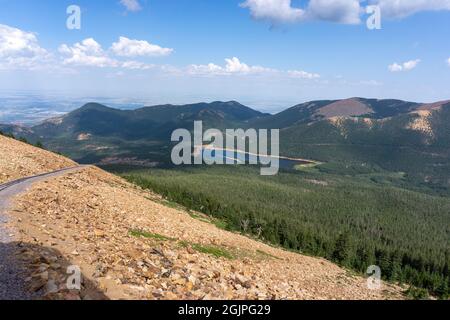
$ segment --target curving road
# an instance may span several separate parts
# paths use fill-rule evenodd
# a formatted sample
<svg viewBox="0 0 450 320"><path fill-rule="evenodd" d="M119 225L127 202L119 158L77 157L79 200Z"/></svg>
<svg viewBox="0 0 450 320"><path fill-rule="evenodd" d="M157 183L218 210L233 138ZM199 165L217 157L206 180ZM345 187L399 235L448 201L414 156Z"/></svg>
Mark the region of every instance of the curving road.
<svg viewBox="0 0 450 320"><path fill-rule="evenodd" d="M0 185L0 300L25 300L33 297L25 290L23 272L17 261L14 261L14 253L15 247L13 238L10 234L11 230L6 229L4 226L8 221L7 211L13 197L27 191L34 183L46 180L63 175L70 172L78 171L86 167L81 165L73 167L62 169L48 173L23 178Z"/></svg>

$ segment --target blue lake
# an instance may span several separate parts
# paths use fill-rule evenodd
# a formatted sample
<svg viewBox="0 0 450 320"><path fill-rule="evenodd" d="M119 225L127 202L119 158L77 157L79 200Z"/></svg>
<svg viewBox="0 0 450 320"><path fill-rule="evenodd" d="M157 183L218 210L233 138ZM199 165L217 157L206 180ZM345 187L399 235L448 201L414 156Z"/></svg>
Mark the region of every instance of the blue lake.
<svg viewBox="0 0 450 320"><path fill-rule="evenodd" d="M276 157L268 155L259 155L251 154L247 152L239 151L224 150L214 149L203 149L203 159L212 161L215 159L222 159L225 164L246 164L257 163L259 166L262 162L266 164L271 161L273 162L278 160L280 168L290 169L297 165L302 164L308 164L312 162L310 162L301 160L291 159L280 157Z"/></svg>

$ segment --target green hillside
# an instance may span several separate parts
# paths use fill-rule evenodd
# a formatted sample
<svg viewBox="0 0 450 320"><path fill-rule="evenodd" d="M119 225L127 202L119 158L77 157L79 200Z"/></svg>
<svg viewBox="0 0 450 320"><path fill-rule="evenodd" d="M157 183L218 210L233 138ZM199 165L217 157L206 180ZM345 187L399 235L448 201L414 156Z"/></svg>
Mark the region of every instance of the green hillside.
<svg viewBox="0 0 450 320"><path fill-rule="evenodd" d="M448 192L450 180L450 104L446 104L441 110L432 111L426 119L426 123L431 131L424 131L410 128L416 121L420 124L424 121L423 117L415 113L403 114L395 117L372 121L361 118L345 118L332 121L326 120L291 127L282 130L280 140L282 154L294 157L302 157L314 159L331 164L336 168L336 172L347 173L352 170L364 172L376 171L380 169L395 172L404 172L407 180L413 184L427 186L439 192Z"/></svg>
<svg viewBox="0 0 450 320"><path fill-rule="evenodd" d="M50 139L65 138L74 138L80 134L87 133L97 137L116 137L131 140L151 138L167 138L175 128L192 127L195 120L202 120L209 126L215 126L221 128L231 127L254 118L266 116L236 102L214 102L210 104L203 103L180 106L169 105L149 107L133 110L118 110L95 103L90 103L60 118L45 122L32 128L37 135Z"/></svg>

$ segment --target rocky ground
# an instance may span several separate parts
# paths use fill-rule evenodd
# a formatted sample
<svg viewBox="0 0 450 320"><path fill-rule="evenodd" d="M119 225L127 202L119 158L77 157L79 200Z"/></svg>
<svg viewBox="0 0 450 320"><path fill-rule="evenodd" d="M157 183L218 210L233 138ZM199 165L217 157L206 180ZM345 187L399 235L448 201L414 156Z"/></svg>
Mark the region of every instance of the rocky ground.
<svg viewBox="0 0 450 320"><path fill-rule="evenodd" d="M47 151L34 147L0 135L0 183L2 183L24 177L52 171L76 165L74 162L64 157L56 155Z"/></svg>
<svg viewBox="0 0 450 320"><path fill-rule="evenodd" d="M31 267L27 282L31 291L49 299L401 299L401 289L385 284L381 290L369 290L365 279L355 275L323 259L308 257L274 248L249 238L219 229L206 217L174 207L166 203L158 196L139 189L116 177L96 168L86 168L81 171L67 174L47 182L38 183L26 194L17 198L11 212L10 226L17 231L15 237L22 261ZM83 284L81 290L67 290L68 266L77 265L83 274Z"/></svg>

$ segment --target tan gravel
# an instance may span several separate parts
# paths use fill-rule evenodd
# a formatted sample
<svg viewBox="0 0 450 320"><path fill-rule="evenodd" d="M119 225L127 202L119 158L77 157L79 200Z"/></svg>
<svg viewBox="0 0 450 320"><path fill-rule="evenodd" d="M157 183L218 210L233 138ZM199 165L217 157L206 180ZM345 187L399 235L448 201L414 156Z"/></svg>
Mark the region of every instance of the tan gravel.
<svg viewBox="0 0 450 320"><path fill-rule="evenodd" d="M64 157L55 154L9 138L0 135L0 183L6 182L33 175L49 172L68 167L75 166L76 163Z"/></svg>

